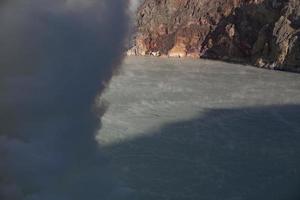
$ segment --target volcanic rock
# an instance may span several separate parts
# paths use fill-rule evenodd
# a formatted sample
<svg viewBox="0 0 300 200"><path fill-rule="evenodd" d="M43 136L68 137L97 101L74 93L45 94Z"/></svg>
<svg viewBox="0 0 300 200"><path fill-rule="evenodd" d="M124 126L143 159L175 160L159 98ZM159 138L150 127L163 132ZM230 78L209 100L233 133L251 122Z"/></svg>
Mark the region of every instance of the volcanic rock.
<svg viewBox="0 0 300 200"><path fill-rule="evenodd" d="M252 63L260 67L284 70L296 71L300 71L300 0L146 0L139 8L137 12L137 32L134 41L134 47L130 50L130 54L139 55L153 55L153 52L159 52L159 55L173 57L185 57L218 59L222 60L247 63Z"/></svg>

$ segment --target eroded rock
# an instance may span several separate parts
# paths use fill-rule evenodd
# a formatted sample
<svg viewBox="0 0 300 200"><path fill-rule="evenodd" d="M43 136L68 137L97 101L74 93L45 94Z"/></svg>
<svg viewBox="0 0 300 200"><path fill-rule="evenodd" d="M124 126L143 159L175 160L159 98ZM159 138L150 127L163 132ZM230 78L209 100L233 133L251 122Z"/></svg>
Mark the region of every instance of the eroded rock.
<svg viewBox="0 0 300 200"><path fill-rule="evenodd" d="M160 52L160 56L178 57L209 58L241 62L253 63L260 67L271 68L285 70L300 71L300 0L146 0L137 11L137 35L134 48L137 55L149 55L153 52Z"/></svg>

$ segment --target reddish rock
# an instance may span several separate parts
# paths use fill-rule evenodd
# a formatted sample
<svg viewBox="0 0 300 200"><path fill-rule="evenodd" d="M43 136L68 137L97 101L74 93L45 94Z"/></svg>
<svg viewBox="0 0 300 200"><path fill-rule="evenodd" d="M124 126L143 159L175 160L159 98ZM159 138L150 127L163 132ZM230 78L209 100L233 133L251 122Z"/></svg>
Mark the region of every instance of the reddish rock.
<svg viewBox="0 0 300 200"><path fill-rule="evenodd" d="M145 0L138 10L137 15L137 35L134 48L137 55L150 55L154 52L159 52L161 56L180 57L186 56L195 58L200 57L252 63L262 67L299 71L300 65L300 0Z"/></svg>

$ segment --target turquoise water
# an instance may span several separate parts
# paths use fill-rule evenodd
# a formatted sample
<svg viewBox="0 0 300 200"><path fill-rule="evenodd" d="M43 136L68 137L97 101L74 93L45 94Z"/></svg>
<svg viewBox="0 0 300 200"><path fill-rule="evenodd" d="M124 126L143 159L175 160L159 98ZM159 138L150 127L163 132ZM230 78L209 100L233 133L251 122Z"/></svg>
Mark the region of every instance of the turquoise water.
<svg viewBox="0 0 300 200"><path fill-rule="evenodd" d="M130 57L125 60L122 70L115 76L103 98L109 103L109 107L102 120L102 127L97 136L100 147L109 161L110 169L128 195L128 199L147 199L236 200L254 199L271 200L296 200L300 198L299 188L300 183L300 74L264 70L252 67L205 60L189 60Z"/></svg>

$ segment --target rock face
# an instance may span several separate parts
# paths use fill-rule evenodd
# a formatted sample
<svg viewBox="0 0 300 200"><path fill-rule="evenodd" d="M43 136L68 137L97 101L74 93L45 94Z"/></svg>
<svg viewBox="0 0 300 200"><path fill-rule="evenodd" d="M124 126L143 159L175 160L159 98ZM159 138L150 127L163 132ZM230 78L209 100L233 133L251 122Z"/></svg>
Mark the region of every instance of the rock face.
<svg viewBox="0 0 300 200"><path fill-rule="evenodd" d="M129 52L130 54L141 55L152 55L154 51L156 55L174 57L179 57L208 58L226 60L230 61L252 63L260 67L271 68L285 70L300 71L300 0L145 0L138 10L137 15L137 33L135 39L135 45Z"/></svg>

